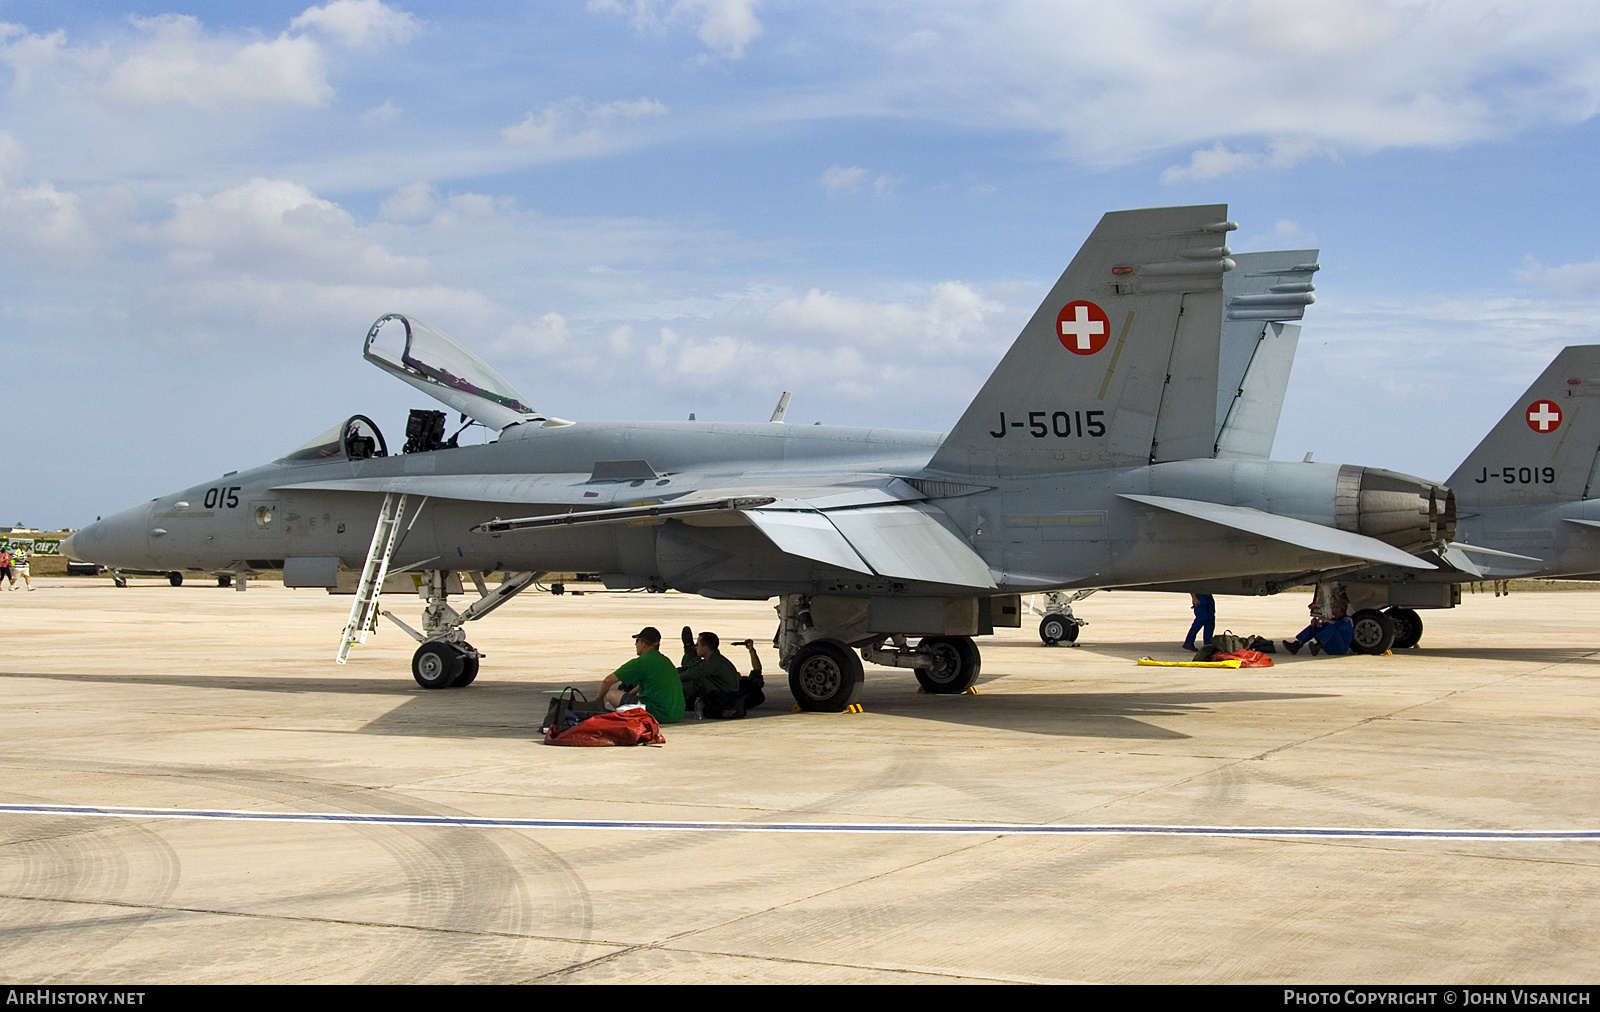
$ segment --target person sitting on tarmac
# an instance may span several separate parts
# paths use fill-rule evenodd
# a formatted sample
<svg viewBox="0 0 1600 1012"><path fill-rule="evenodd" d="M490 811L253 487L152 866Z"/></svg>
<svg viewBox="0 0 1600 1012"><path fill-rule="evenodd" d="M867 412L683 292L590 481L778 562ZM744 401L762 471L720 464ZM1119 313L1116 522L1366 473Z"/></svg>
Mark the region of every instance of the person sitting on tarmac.
<svg viewBox="0 0 1600 1012"><path fill-rule="evenodd" d="M613 710L629 703L642 703L650 714L661 724L676 723L682 719L685 707L681 684L677 670L659 650L661 635L655 627L645 627L634 637L637 656L607 676L600 685L598 695Z"/></svg>
<svg viewBox="0 0 1600 1012"><path fill-rule="evenodd" d="M1297 654L1303 644L1309 643L1308 650L1314 656L1324 651L1331 656L1341 656L1349 653L1353 642L1354 628L1352 619L1346 614L1347 608L1342 597L1330 596L1325 602L1320 592L1310 605L1311 623L1293 638L1282 641L1291 654Z"/></svg>
<svg viewBox="0 0 1600 1012"><path fill-rule="evenodd" d="M711 692L736 693L739 688L739 672L731 662L719 652L720 640L715 632L702 632L696 639L690 627L684 626L682 633L685 650L682 663L678 669L686 707L692 706L697 698L703 698Z"/></svg>

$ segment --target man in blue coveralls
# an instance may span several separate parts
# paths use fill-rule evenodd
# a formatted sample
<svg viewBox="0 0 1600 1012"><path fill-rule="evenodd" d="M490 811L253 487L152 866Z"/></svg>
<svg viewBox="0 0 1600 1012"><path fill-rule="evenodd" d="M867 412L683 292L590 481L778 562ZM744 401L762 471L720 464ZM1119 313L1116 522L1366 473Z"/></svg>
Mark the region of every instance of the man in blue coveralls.
<svg viewBox="0 0 1600 1012"><path fill-rule="evenodd" d="M1209 645L1212 641L1215 623L1215 603L1214 596L1209 594L1191 594L1192 609L1195 617L1186 637L1183 648L1191 651L1197 649L1195 639L1196 633L1203 631L1203 644Z"/></svg>

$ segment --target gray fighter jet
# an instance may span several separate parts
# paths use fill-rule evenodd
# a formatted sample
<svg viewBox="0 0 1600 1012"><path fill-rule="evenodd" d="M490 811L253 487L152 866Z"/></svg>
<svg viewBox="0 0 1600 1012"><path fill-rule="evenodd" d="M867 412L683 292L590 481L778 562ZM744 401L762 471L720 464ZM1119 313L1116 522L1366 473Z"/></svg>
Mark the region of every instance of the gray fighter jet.
<svg viewBox="0 0 1600 1012"><path fill-rule="evenodd" d="M1596 579L1600 569L1600 379L1600 345L1566 347L1559 354L1448 479L1457 496L1458 528L1456 543L1429 557L1439 567L1429 571L1372 567L1342 575L1339 580L1352 608L1369 616L1366 630L1358 628L1375 649L1413 647L1420 641L1424 627L1417 610L1452 608L1460 603L1460 584L1526 578Z"/></svg>
<svg viewBox="0 0 1600 1012"><path fill-rule="evenodd" d="M715 598L779 599L777 647L796 699L808 710L842 710L859 696L863 660L912 669L927 692L962 693L977 679L981 657L972 637L1021 620L1019 595L1035 591L1261 579L1262 575L1343 572L1380 565L1411 572L1438 568L1416 554L1439 549L1454 537L1454 500L1448 488L1410 476L1334 463L1273 462L1241 423L1239 454L1219 456L1229 417L1252 408L1233 396L1237 361L1222 362L1223 277L1232 267L1226 205L1107 213L948 435L883 429L693 422L571 422L539 414L494 371L437 330L398 314L377 321L363 350L370 361L499 433L490 445L451 447L440 412L412 412L404 453L391 454L375 423L357 414L281 459L154 499L83 529L63 549L74 558L143 570L230 569L239 575L282 567L287 585L336 587L360 570L339 659L376 624L378 595L397 573L413 576L424 610L412 675L426 689L470 684L480 663L463 630L548 572L597 572L609 588L675 589ZM459 611L448 602L465 573L480 597ZM482 578L489 571L508 574L492 590Z"/></svg>

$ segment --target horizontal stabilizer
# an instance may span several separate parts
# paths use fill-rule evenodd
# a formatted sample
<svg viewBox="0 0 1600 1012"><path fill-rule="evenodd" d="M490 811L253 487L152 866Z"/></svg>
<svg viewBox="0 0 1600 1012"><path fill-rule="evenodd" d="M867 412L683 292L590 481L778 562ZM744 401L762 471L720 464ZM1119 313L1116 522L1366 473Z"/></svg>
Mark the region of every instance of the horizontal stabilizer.
<svg viewBox="0 0 1600 1012"><path fill-rule="evenodd" d="M1595 528L1600 528L1600 521L1574 518L1563 518L1568 522Z"/></svg>
<svg viewBox="0 0 1600 1012"><path fill-rule="evenodd" d="M1187 499L1123 493L1122 498L1317 552L1415 569L1438 569L1434 565L1374 538L1250 508Z"/></svg>
<svg viewBox="0 0 1600 1012"><path fill-rule="evenodd" d="M987 589L996 587L987 564L966 542L939 523L928 509L902 505L888 505L812 512L755 508L744 515L784 552L844 568L896 579Z"/></svg>
<svg viewBox="0 0 1600 1012"><path fill-rule="evenodd" d="M1543 562L1543 559L1503 551L1484 548L1456 542L1451 542L1448 547L1454 549L1465 552L1535 562ZM1578 520L1573 522L1600 526L1599 522Z"/></svg>

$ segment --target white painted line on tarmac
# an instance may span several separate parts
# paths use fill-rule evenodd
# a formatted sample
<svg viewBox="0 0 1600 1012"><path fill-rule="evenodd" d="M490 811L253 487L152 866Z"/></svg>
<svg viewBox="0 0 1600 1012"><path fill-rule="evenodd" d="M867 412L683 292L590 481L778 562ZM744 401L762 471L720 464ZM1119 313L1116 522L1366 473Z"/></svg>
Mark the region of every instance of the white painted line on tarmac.
<svg viewBox="0 0 1600 1012"><path fill-rule="evenodd" d="M1171 825L1055 825L999 823L835 823L545 819L343 813L105 807L40 804L0 804L0 815L62 816L104 818L203 820L490 829L803 833L845 833L892 835L1183 836L1296 839L1311 838L1356 839L1402 839L1497 842L1538 841L1600 841L1600 829L1527 830L1303 827L1242 827Z"/></svg>

